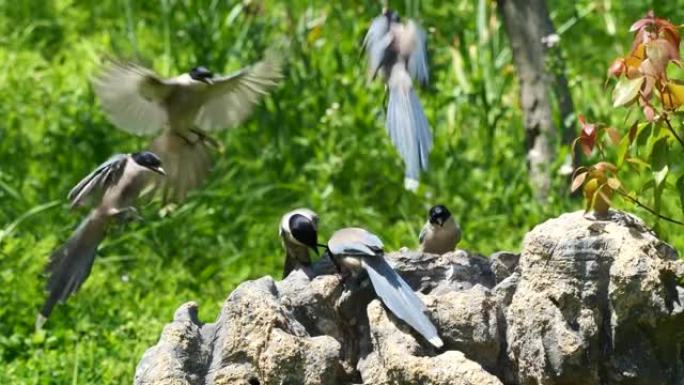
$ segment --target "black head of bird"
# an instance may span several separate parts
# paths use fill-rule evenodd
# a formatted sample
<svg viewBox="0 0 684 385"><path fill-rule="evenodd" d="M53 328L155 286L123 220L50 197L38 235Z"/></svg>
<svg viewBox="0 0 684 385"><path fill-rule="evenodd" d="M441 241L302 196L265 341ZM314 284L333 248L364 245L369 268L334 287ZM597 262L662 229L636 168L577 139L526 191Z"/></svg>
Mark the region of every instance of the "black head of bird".
<svg viewBox="0 0 684 385"><path fill-rule="evenodd" d="M189 72L190 77L194 80L200 81L208 84L212 84L213 73L209 71L206 67L198 66L199 67L192 68Z"/></svg>
<svg viewBox="0 0 684 385"><path fill-rule="evenodd" d="M157 173L162 175L166 175L165 171L162 167L160 158L155 154L146 150L141 152L133 153L131 156L135 162L139 165Z"/></svg>
<svg viewBox="0 0 684 385"><path fill-rule="evenodd" d="M450 211L443 205L434 205L429 211L429 222L434 225L442 226L451 216Z"/></svg>
<svg viewBox="0 0 684 385"><path fill-rule="evenodd" d="M288 226L289 224L289 229L292 236L295 240L311 249L318 255L317 229L313 220L301 214L295 214L290 216Z"/></svg>
<svg viewBox="0 0 684 385"><path fill-rule="evenodd" d="M398 12L388 9L384 9L383 14L388 20L389 23L396 23L400 22L400 17L398 13Z"/></svg>

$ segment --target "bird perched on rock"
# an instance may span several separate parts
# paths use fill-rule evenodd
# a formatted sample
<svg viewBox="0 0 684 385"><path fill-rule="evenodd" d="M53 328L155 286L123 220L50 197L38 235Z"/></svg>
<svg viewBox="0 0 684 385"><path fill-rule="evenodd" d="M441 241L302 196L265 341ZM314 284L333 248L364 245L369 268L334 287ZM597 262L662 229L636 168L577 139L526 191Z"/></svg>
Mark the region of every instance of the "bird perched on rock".
<svg viewBox="0 0 684 385"><path fill-rule="evenodd" d="M421 104L413 88L412 77L425 86L428 82L428 68L426 56L426 34L418 24L411 20L401 24L398 13L385 9L382 14L374 19L364 39L363 46L367 54L369 71L373 79L379 72L384 79L389 92L389 96L386 117L386 128L393 143L405 163L405 187L413 191L417 188L420 171L427 170L429 153L432 147L432 135Z"/></svg>
<svg viewBox="0 0 684 385"><path fill-rule="evenodd" d="M130 133L144 135L159 134L152 143L150 148L160 156L168 171L163 194L165 201L182 201L189 191L199 186L209 173L211 163L208 145L218 145L207 133L238 125L249 116L254 106L281 77L279 60L272 53L262 61L226 76L216 75L204 67L197 67L179 76L166 79L162 78L150 70L132 63L111 62L92 81L95 91L107 115L115 126Z"/></svg>
<svg viewBox="0 0 684 385"><path fill-rule="evenodd" d="M298 267L305 266L309 266L311 262L309 251L312 250L318 255L317 230L319 216L311 210L306 208L301 208L288 212L283 216L280 223L279 232L283 247L286 252L286 257L283 275L283 279L293 270Z"/></svg>
<svg viewBox="0 0 684 385"><path fill-rule="evenodd" d="M90 273L98 246L104 237L111 220L115 218L126 220L139 217L137 211L133 206L136 199L151 177L152 172L165 175L161 160L154 153L145 151L131 154L118 154L111 157L78 183L67 195L72 207L84 205L88 199L97 199L98 203L76 229L66 243L53 252L46 269L49 276L46 288L49 295L36 320L36 327L41 328L57 302L65 302L70 295L78 290Z"/></svg>
<svg viewBox="0 0 684 385"><path fill-rule="evenodd" d="M460 241L461 235L461 230L448 209L443 205L434 205L429 211L427 221L421 231L419 236L419 240L421 244L421 251L434 254L443 254L454 250L456 244Z"/></svg>
<svg viewBox="0 0 684 385"><path fill-rule="evenodd" d="M328 242L327 247L332 259L341 271L346 271L355 276L363 271L367 272L375 292L385 305L394 315L408 324L419 333L433 345L439 349L444 344L438 335L435 327L426 314L427 310L424 304L412 289L388 263L384 257L383 243L377 236L361 228L345 228L335 232Z"/></svg>

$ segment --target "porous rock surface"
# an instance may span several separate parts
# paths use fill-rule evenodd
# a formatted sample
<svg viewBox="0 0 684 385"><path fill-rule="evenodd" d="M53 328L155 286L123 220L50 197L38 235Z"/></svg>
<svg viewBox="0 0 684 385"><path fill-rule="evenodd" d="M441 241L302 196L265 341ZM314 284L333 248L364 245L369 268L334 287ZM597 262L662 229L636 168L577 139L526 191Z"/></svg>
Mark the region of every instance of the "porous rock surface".
<svg viewBox="0 0 684 385"><path fill-rule="evenodd" d="M615 384L684 385L684 289L677 284L684 274L684 265L672 248L658 239L637 217L615 211L600 220L576 211L536 226L525 238L522 253L499 252L487 258L460 250L440 256L403 251L386 256L395 268L421 297L446 346L438 351L385 309L366 280L351 290L341 282L329 260L322 260L310 270L296 270L280 282L267 277L243 283L230 294L214 324L197 320L197 304L187 302L177 310L173 321L164 328L158 344L146 351L136 371L135 385L186 384L190 385L241 384L453 384L572 385Z"/></svg>

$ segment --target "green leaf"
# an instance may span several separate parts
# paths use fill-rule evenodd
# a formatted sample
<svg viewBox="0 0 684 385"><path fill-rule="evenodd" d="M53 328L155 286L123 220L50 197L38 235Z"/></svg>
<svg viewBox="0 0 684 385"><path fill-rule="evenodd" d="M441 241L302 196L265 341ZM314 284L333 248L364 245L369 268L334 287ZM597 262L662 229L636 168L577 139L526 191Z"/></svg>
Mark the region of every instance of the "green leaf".
<svg viewBox="0 0 684 385"><path fill-rule="evenodd" d="M613 92L613 107L618 107L627 105L631 102L636 98L645 79L644 76L632 79L623 78L619 80Z"/></svg>
<svg viewBox="0 0 684 385"><path fill-rule="evenodd" d="M669 171L669 168L666 164L663 168L658 171L654 171L654 178L656 189L656 190L660 187L661 187L663 183L666 179Z"/></svg>
<svg viewBox="0 0 684 385"><path fill-rule="evenodd" d="M629 136L625 135L621 140L618 147L617 152L617 164L618 168L621 167L629 151L629 150L631 143Z"/></svg>
<svg viewBox="0 0 684 385"><path fill-rule="evenodd" d="M676 186L679 193L680 203L681 208L684 213L684 174L677 179Z"/></svg>
<svg viewBox="0 0 684 385"><path fill-rule="evenodd" d="M661 170L667 165L668 153L668 145L666 137L662 137L653 144L650 156L651 166L653 170Z"/></svg>

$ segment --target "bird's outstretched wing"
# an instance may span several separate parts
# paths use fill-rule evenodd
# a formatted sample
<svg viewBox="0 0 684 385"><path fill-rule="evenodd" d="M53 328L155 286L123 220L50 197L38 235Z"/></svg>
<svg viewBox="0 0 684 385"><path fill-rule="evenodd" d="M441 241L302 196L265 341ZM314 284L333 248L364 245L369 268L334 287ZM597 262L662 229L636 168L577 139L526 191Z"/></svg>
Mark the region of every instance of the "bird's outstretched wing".
<svg viewBox="0 0 684 385"><path fill-rule="evenodd" d="M71 202L71 207L82 206L87 198L103 192L107 187L116 183L120 178L123 173L128 157L123 154L118 154L111 157L79 182L76 186L72 188L67 197Z"/></svg>
<svg viewBox="0 0 684 385"><path fill-rule="evenodd" d="M423 85L427 85L429 80L429 74L427 61L426 44L426 35L425 31L422 27L412 20L409 20L406 27L414 40L414 49L409 57L408 64L408 72Z"/></svg>
<svg viewBox="0 0 684 385"><path fill-rule="evenodd" d="M376 75L382 64L386 53L386 50L392 42L392 35L390 34L389 21L385 15L382 15L375 18L372 22L367 32L363 41L363 47L366 52L368 60L368 66L369 72L372 77Z"/></svg>
<svg viewBox="0 0 684 385"><path fill-rule="evenodd" d="M167 121L167 115L161 104L164 99L173 89L173 85L162 79L150 70L129 62L112 62L105 66L101 73L92 79L93 87L107 115L114 125L123 130L133 134L146 135L155 133L162 129Z"/></svg>
<svg viewBox="0 0 684 385"><path fill-rule="evenodd" d="M380 297L382 301L393 314L408 324L417 331L433 345L438 348L442 347L443 343L437 333L436 328L425 313L427 310L420 298L414 293L412 289L392 268L383 257L368 257L363 259L363 265L368 274L376 294Z"/></svg>
<svg viewBox="0 0 684 385"><path fill-rule="evenodd" d="M196 125L203 130L208 131L224 129L237 125L246 119L252 111L254 105L258 103L261 97L267 94L269 89L275 86L282 76L280 59L274 54L270 54L263 60L253 65L226 76L212 78L213 85L209 86L206 101L201 108L195 120Z"/></svg>

